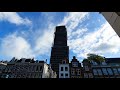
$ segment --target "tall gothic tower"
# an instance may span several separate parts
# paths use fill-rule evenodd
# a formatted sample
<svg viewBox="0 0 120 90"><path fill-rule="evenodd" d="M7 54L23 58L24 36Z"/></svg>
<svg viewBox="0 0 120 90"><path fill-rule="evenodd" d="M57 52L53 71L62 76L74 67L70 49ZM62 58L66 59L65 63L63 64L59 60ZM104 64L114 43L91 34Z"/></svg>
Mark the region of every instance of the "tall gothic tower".
<svg viewBox="0 0 120 90"><path fill-rule="evenodd" d="M67 31L65 26L57 26L55 30L54 42L52 47L50 60L51 68L57 73L57 77L59 77L59 65L62 61L64 58L68 58L69 61L69 46L67 46Z"/></svg>

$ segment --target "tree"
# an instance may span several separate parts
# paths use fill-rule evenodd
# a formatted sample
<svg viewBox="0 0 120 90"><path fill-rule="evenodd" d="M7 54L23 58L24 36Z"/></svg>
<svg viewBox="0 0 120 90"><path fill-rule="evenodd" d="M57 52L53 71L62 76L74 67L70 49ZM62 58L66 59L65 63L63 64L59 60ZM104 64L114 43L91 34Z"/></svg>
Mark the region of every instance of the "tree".
<svg viewBox="0 0 120 90"><path fill-rule="evenodd" d="M99 62L104 62L105 60L105 58L99 55L93 54L87 54L88 57L87 58L88 61L93 61L99 64L101 63Z"/></svg>
<svg viewBox="0 0 120 90"><path fill-rule="evenodd" d="M83 59L82 63L85 62L89 62L88 59Z"/></svg>

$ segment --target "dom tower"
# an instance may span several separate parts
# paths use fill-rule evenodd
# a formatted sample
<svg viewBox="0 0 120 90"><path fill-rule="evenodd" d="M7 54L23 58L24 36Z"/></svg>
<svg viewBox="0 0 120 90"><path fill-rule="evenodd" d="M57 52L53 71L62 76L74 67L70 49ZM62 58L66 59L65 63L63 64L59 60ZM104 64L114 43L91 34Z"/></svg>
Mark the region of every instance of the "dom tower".
<svg viewBox="0 0 120 90"><path fill-rule="evenodd" d="M59 63L61 63L64 58L68 58L69 61L69 46L67 46L67 31L65 26L57 26L55 30L54 37L54 42L52 47L50 60L51 68L57 73L57 77L59 77Z"/></svg>

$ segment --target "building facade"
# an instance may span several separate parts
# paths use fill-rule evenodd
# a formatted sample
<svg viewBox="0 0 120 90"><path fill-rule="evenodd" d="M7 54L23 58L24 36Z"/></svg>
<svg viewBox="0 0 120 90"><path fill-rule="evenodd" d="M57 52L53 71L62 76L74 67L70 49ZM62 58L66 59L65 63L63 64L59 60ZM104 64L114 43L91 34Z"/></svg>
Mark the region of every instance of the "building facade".
<svg viewBox="0 0 120 90"><path fill-rule="evenodd" d="M55 38L54 36L54 43L52 47L50 61L51 66L54 72L55 71L57 73L57 77L59 77L59 65L61 62L65 57L69 59L69 47L67 45L67 31L65 26L58 26L57 25L56 30L54 34Z"/></svg>
<svg viewBox="0 0 120 90"><path fill-rule="evenodd" d="M93 78L93 74L92 70L91 63L88 62L88 60L84 60L82 61L83 65L82 74L83 78Z"/></svg>
<svg viewBox="0 0 120 90"><path fill-rule="evenodd" d="M120 78L120 63L119 65L117 61L115 65L115 62L112 58L108 58L110 59L106 59L108 60L104 62L100 62L100 64L97 63L93 61L88 62L87 60L83 61L83 74L84 78ZM112 62L113 60L114 62L114 63Z"/></svg>
<svg viewBox="0 0 120 90"><path fill-rule="evenodd" d="M49 65L48 71L49 73L49 78L57 78L57 76L56 72L53 71L50 64Z"/></svg>
<svg viewBox="0 0 120 90"><path fill-rule="evenodd" d="M94 61L96 60L90 60L84 59L82 63L83 64L83 68L81 65L74 55L73 58L71 62L66 58L63 59L59 65L59 78L120 78L120 58L105 58L105 61L98 63ZM51 64L48 64L44 61L40 61L32 59L29 59L23 58L19 60L14 58L11 61L7 62L0 62L0 78L57 78L57 76L56 72L53 71L51 67Z"/></svg>
<svg viewBox="0 0 120 90"><path fill-rule="evenodd" d="M3 72L5 69L7 65L7 63L3 61L0 61L0 78L6 78L6 74L3 74Z"/></svg>
<svg viewBox="0 0 120 90"><path fill-rule="evenodd" d="M62 60L62 61L59 65L59 78L70 78L70 74L69 65L69 60L67 59L66 59Z"/></svg>
<svg viewBox="0 0 120 90"><path fill-rule="evenodd" d="M115 78L120 78L120 58L105 58L106 62L110 67L111 65L112 70L114 74Z"/></svg>
<svg viewBox="0 0 120 90"><path fill-rule="evenodd" d="M79 62L74 55L73 58L70 64L70 78L82 78L82 70L81 63L79 63Z"/></svg>
<svg viewBox="0 0 120 90"><path fill-rule="evenodd" d="M51 78L55 77L56 73L55 75L55 72L51 71L53 70L48 68L50 68L48 64L46 62L42 61L37 61L36 59L36 61L33 59L27 59L23 58L19 60L18 60L14 58L9 62L8 62L6 67L3 72L4 75L8 76L8 78Z"/></svg>

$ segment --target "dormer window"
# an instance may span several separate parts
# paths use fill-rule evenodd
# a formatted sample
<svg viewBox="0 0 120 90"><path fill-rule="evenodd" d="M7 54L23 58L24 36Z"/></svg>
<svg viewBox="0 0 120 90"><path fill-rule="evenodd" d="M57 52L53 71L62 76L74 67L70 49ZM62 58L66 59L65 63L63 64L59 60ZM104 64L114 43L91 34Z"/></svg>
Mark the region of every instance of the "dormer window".
<svg viewBox="0 0 120 90"><path fill-rule="evenodd" d="M102 62L102 65L107 65L107 63L106 62Z"/></svg>
<svg viewBox="0 0 120 90"><path fill-rule="evenodd" d="M96 62L92 61L93 66L94 65L98 65Z"/></svg>

